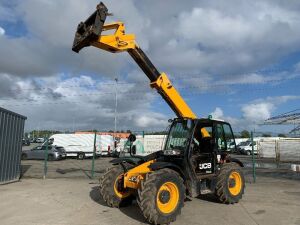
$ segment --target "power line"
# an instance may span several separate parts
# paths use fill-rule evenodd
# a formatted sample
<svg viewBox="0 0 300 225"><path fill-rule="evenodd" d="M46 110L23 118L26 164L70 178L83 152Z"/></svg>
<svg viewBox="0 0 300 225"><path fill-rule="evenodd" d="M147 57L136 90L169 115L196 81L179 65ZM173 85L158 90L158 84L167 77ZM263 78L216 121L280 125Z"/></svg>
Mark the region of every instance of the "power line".
<svg viewBox="0 0 300 225"><path fill-rule="evenodd" d="M220 87L227 88L227 87L236 85L238 84L229 84L231 85L225 84L215 84L213 85L192 85L181 87L177 87L175 88L179 90L192 89L198 89L205 88L205 90L199 90L200 92L203 91L210 92L207 89ZM107 95L111 95L116 93L114 92L105 92L101 91L101 93L80 94L75 94L71 95L71 94L59 96L56 98L67 97L71 97L90 96ZM140 91L134 90L130 90L132 91L122 91L118 93L125 95L140 93L145 93L145 90L138 90ZM262 88L251 88L250 91L256 91L265 90L274 87L266 87ZM9 100L14 99L18 100L21 98L19 97L13 97L9 98L0 98L0 100ZM260 85L258 84L248 83L240 84L240 85L249 86ZM37 99L44 98L48 98L50 97L46 95L44 96L36 96L33 98ZM218 90L218 93L224 93L224 94L228 93L232 93L232 91L224 91ZM279 82L277 81L272 81L274 82L269 82L267 85L277 84ZM243 91L247 90L249 89L243 89ZM283 84L279 84L277 85L281 85ZM56 94L60 94L62 93L58 93ZM300 79L300 76L299 78L296 79ZM33 99L29 100L30 101Z"/></svg>
<svg viewBox="0 0 300 225"><path fill-rule="evenodd" d="M227 84L226 80L220 81L226 83L222 83L210 85L206 84L200 85L195 86L198 87L214 87L236 85L258 85L262 84L262 83L255 83L247 80L246 77L242 77L246 79L245 81L237 82L239 83L234 83L234 79L231 84L229 80ZM112 82L105 82L103 83L81 85L83 84L76 85L58 86L57 85L56 89L66 89L80 87L91 87L108 86L112 86L116 84ZM193 77L185 75L185 77L169 76L171 80L174 79L173 84L175 84L180 80L199 80L199 81L212 76L198 77L200 76ZM273 80L269 80L269 81L265 80L266 83L263 83L263 84L270 83L274 83L289 80L299 79L300 77L298 74L293 77L288 77L277 79L273 78ZM10 91L15 93L16 91L41 90L47 90L49 89L54 90L48 87L21 88L23 89L12 89L8 91ZM149 85L149 81L142 81L140 82L118 82L118 85L135 85L144 84ZM234 76L230 75L232 76L227 76L234 78ZM222 75L222 78L227 77ZM216 81L212 81L210 82L214 82ZM246 73L245 76L247 75ZM97 81L100 82L102 81Z"/></svg>

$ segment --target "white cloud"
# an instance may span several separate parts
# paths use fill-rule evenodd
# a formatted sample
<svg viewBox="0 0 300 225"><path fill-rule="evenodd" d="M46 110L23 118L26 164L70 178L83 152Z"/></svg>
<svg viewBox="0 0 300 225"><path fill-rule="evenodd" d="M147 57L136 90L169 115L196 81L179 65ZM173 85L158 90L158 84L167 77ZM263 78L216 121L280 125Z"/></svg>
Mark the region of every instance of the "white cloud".
<svg viewBox="0 0 300 225"><path fill-rule="evenodd" d="M266 119L270 117L272 112L275 108L275 107L272 103L264 102L260 103L254 104L248 104L244 106L243 106L241 110L245 119L249 121L257 123L261 122Z"/></svg>
<svg viewBox="0 0 300 225"><path fill-rule="evenodd" d="M3 29L0 25L0 36L4 35L5 33L4 27Z"/></svg>
<svg viewBox="0 0 300 225"><path fill-rule="evenodd" d="M243 106L242 106L241 110L243 114L243 118L248 121L255 122L256 124L260 123L269 118L273 115L272 114L278 106L288 101L300 99L300 96L278 96L276 97L268 97L264 99L258 99L251 102Z"/></svg>
<svg viewBox="0 0 300 225"><path fill-rule="evenodd" d="M74 113L79 127L98 126L97 124L112 124L113 102L113 96L96 96L101 92L112 92L111 86L105 86L106 80L119 76L138 84L127 84L122 91L138 91L138 101L133 104L127 103L128 99L134 99L137 95L124 96L124 101L120 101L120 126L132 124L137 127L159 126L165 118L161 114L153 114L150 106L156 94L151 93L144 75L127 54L112 54L90 47L77 54L70 51L77 24L93 12L99 1L72 0L58 1L23 0L9 5L0 3L0 20L16 25L16 21L20 21L24 33L16 33L17 37L2 35L0 39L0 89L1 97L15 97L15 102L2 99L1 104L23 104L24 114L29 116L28 122L36 126L38 120L57 126L69 126L73 123L71 118ZM292 75L285 74L267 75L253 72L275 64L283 57L300 50L300 24L299 3L295 1L283 3L279 0L264 0L242 1L238 3L234 0L222 1L200 1L196 0L184 1L136 1L132 0L122 1L112 0L107 3L108 9L116 15L107 20L123 20L129 33L135 33L138 42L142 49L146 50L150 58L158 69L176 77L190 78L189 74L193 74L198 78L180 81L180 87L198 86L198 90L204 92L224 89L208 87L212 84L225 85L250 83L262 84L287 78ZM284 101L284 98L273 100L267 98L260 101L250 102L257 111L255 112L246 106L242 108L243 120L261 119L273 113L278 105L275 101ZM214 113L237 124L237 119L225 115L219 106ZM13 95L7 87L12 87L16 90L33 88L35 90L21 91L22 95ZM26 102L19 100L20 96L28 98L38 104L33 107ZM98 89L83 88L82 84L95 85ZM42 91L36 90L41 84L49 88ZM81 86L80 88L64 88L73 85ZM47 119L45 111L53 112ZM59 101L57 105L45 103ZM299 64L294 71L299 72ZM12 107L18 111L19 107ZM85 78L82 74L88 74Z"/></svg>
<svg viewBox="0 0 300 225"><path fill-rule="evenodd" d="M17 79L13 80L11 76L1 74L0 79L0 93L2 97L0 101L1 106L21 114L27 116L26 129L43 129L72 130L89 129L108 130L112 129L114 122L115 98L115 87L113 82L104 80L100 81L88 76L72 77L66 78L64 74L60 74L55 77L43 78L32 80ZM145 87L143 85L139 85L122 82L118 85L118 98L117 119L118 117L117 129L146 130L155 130L164 129L167 120L166 116L159 113L153 113L150 108L150 104L153 99L152 95L144 91Z"/></svg>
<svg viewBox="0 0 300 225"><path fill-rule="evenodd" d="M220 107L216 107L214 111L210 113L215 119L221 119L226 121L230 123L234 131L240 131L245 129L250 130L254 128L258 128L258 125L263 123L267 119L273 116L275 111L280 105L285 103L289 101L298 100L300 99L300 96L278 96L274 97L269 97L261 99L257 99L249 102L241 107L241 111L242 115L240 118L236 117L227 116Z"/></svg>
<svg viewBox="0 0 300 225"><path fill-rule="evenodd" d="M145 115L141 115L137 116L136 121L136 125L141 128L146 128L151 126L154 127L163 127L167 126L167 119L166 117L161 115L162 114L154 113L150 113L152 114Z"/></svg>
<svg viewBox="0 0 300 225"><path fill-rule="evenodd" d="M221 108L217 107L216 108L212 113L211 111L210 115L212 115L212 118L215 119L222 119L224 115L224 114Z"/></svg>
<svg viewBox="0 0 300 225"><path fill-rule="evenodd" d="M235 0L228 0L225 5L222 1L188 1L157 2L147 1L140 3L132 0L120 1L113 0L106 3L109 10L114 13L115 17L109 17L107 21L118 20L125 21L127 32L136 34L137 41L143 49L149 49L148 54L158 68L174 75L181 73L190 74L231 74L236 77L260 69L266 65L274 63L281 57L295 51L300 48L300 36L298 27L300 26L300 16L292 2L282 5L280 1L254 1L237 4ZM24 37L12 40L6 39L1 40L0 45L4 57L0 57L0 69L4 72L21 76L25 74L44 75L60 73L59 68L65 68L75 74L87 70L100 73L104 76L114 76L128 66L128 62L132 62L127 55L123 54L117 56L91 48L84 50L78 56L70 50L77 24L93 12L98 1L71 0L59 1L48 1L26 0L13 5L8 8L0 5L0 11L5 8L14 19L22 20L28 32ZM11 52L6 46L13 46L15 54ZM15 61L19 68L14 67L10 62ZM29 61L38 63L31 65Z"/></svg>

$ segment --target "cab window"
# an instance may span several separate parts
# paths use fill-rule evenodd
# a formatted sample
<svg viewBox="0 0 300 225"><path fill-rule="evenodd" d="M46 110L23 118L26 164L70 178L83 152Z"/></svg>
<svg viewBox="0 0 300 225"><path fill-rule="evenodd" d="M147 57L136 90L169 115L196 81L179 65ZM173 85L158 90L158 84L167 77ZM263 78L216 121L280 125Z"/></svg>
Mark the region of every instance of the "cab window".
<svg viewBox="0 0 300 225"><path fill-rule="evenodd" d="M221 150L226 150L226 145L224 132L222 124L217 124L216 131L217 135L216 136L216 141L217 149L223 151Z"/></svg>
<svg viewBox="0 0 300 225"><path fill-rule="evenodd" d="M234 145L234 137L231 128L228 124L217 124L216 134L217 132L216 139L217 149L223 151L227 150L233 147Z"/></svg>
<svg viewBox="0 0 300 225"><path fill-rule="evenodd" d="M229 149L233 147L234 147L235 143L234 137L230 126L227 124L223 124L223 127L225 138L227 149Z"/></svg>

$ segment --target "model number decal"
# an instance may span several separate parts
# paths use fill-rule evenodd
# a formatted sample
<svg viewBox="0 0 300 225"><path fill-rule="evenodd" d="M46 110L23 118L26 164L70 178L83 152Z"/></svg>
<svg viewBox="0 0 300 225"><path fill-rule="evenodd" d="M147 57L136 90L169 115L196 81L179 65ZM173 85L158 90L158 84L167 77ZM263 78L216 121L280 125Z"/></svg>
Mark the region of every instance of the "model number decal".
<svg viewBox="0 0 300 225"><path fill-rule="evenodd" d="M199 164L199 169L201 170L206 169L210 169L211 167L211 163L202 163L204 164Z"/></svg>

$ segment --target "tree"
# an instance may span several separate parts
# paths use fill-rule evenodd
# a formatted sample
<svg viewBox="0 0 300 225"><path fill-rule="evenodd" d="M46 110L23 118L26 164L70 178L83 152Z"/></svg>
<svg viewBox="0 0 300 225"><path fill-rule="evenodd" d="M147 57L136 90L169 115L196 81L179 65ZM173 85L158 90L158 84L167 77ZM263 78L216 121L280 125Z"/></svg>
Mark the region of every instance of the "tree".
<svg viewBox="0 0 300 225"><path fill-rule="evenodd" d="M263 132L262 137L272 137L272 135L270 134L264 133Z"/></svg>
<svg viewBox="0 0 300 225"><path fill-rule="evenodd" d="M250 138L250 134L249 131L245 130L244 129L241 133L241 137L244 138Z"/></svg>
<svg viewBox="0 0 300 225"><path fill-rule="evenodd" d="M278 133L278 137L288 137L284 134L280 133L279 135Z"/></svg>

